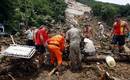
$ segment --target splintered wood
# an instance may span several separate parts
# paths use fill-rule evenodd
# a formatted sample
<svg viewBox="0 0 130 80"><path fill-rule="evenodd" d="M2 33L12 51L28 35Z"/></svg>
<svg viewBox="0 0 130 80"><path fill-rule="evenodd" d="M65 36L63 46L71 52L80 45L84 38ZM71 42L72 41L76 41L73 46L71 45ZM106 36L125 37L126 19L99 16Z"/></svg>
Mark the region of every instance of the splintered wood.
<svg viewBox="0 0 130 80"><path fill-rule="evenodd" d="M56 69L57 71L57 67L53 68L52 70L48 75L49 79L47 80L51 80L51 76L55 71Z"/></svg>
<svg viewBox="0 0 130 80"><path fill-rule="evenodd" d="M98 71L100 75L99 80L113 80L108 72L104 69L104 65L97 62L97 65Z"/></svg>

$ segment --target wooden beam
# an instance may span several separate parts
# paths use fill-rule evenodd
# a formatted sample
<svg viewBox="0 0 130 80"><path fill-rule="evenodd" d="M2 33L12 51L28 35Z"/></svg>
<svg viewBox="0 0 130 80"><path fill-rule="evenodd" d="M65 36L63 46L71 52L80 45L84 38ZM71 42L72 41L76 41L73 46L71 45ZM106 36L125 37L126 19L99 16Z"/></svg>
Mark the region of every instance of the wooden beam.
<svg viewBox="0 0 130 80"><path fill-rule="evenodd" d="M101 55L97 56L89 56L84 58L85 63L86 61L91 62L98 62L105 61L105 60L107 56L108 55ZM121 62L129 62L130 60L130 55L121 54L119 55L111 56L116 60L114 61Z"/></svg>

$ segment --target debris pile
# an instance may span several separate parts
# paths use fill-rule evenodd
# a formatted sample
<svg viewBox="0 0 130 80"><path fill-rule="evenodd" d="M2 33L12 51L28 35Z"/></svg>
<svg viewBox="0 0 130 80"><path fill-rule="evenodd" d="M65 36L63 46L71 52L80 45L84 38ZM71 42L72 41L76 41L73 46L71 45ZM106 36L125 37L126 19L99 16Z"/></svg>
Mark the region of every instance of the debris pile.
<svg viewBox="0 0 130 80"><path fill-rule="evenodd" d="M64 67L62 75L62 80L129 80L130 78L130 64L124 63L123 62L129 62L130 60L130 56L126 54L116 55L111 55L115 60L117 65L111 68L108 65L105 61L106 57L107 56L111 54L112 54L110 50L110 39L107 35L110 33L107 33L109 31L106 27L106 33L105 32L106 37L102 39L100 39L97 37L98 19L97 19L91 15L91 8L87 6L77 2L74 0L65 0L65 1L68 5L68 7L65 12L66 12L66 23L65 25L61 24L58 24L51 28L50 31L53 31L54 34L60 30L66 30L69 25L72 24L80 26L81 30L83 26L81 23L86 24L91 24L94 34L94 39L93 39L95 47L96 47L96 56L94 56L84 57L84 61L82 64L83 68L79 72L75 73L71 72L70 69L69 63L68 61L64 61L63 64ZM20 64L23 64L19 67L26 68L22 70L18 70L21 68L15 67L15 68L14 72L11 74L7 74L8 77L4 77L0 75L0 79L4 79L11 78L17 80L48 80L48 76L48 75L47 75L51 68L49 67L46 68L45 66L41 68L40 69L40 65L34 65L36 64L43 63L44 59L44 57L39 54L38 56L34 55L32 59L28 61L29 60L22 59L18 60L14 60L13 63L10 63L10 62L7 57L5 62L1 63L0 62L0 67L2 70L6 70L6 72L12 72L5 69L8 69L13 67L9 65L14 63L16 67L17 66ZM0 45L6 47L10 45L11 44L13 44L11 38L9 37L1 37L0 40ZM21 74L26 73L28 73L27 72L23 70L28 69L28 72L32 73L30 67L32 67L33 66L38 68L38 73L34 76L35 75L27 76ZM17 36L13 38L17 44L21 44L21 45L25 44L26 38L25 36ZM55 67L50 74L49 73L51 79L56 80L57 78L57 73L55 73ZM128 53L129 55L129 48L125 46ZM18 74L23 76L19 77L13 74ZM33 65L29 66L33 63L35 64ZM117 62L120 61L123 63L121 63ZM85 15L85 19L83 19L84 17ZM35 72L35 68L33 71ZM16 64L17 62L19 64ZM28 64L30 64L29 65L25 65ZM40 59L39 61L37 60ZM2 67L5 66L7 67ZM53 74L54 72L54 76ZM20 71L22 72L19 72Z"/></svg>

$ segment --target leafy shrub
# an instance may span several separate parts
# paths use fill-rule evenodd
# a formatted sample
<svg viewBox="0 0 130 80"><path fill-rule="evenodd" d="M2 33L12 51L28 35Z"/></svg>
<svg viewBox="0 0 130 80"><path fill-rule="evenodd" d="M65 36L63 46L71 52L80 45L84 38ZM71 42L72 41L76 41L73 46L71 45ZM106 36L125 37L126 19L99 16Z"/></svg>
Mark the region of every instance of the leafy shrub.
<svg viewBox="0 0 130 80"><path fill-rule="evenodd" d="M66 8L66 4L65 4L64 0L12 0L14 1L6 0L1 0L0 5L1 9L0 10L0 22L4 21L8 22L6 23L7 25L6 29L10 29L14 28L19 29L19 23L24 22L26 26L30 26L32 25L38 27L44 23L48 22L49 23L53 20L57 22L64 22L64 15L65 17L64 13Z"/></svg>

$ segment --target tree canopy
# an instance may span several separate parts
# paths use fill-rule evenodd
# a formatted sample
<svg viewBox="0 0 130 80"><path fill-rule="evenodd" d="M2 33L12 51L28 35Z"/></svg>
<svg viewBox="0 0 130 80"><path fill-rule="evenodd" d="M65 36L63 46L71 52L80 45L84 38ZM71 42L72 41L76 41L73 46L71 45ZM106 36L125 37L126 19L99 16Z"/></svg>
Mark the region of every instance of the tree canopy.
<svg viewBox="0 0 130 80"><path fill-rule="evenodd" d="M92 6L93 14L104 21L109 25L112 25L114 16L118 14L119 14L123 17L127 17L129 21L130 19L130 4L124 5L120 5L108 3L104 3L93 0L76 0L84 4L86 4L90 6L91 8Z"/></svg>
<svg viewBox="0 0 130 80"><path fill-rule="evenodd" d="M5 21L7 26L6 28L8 29L13 27L14 28L19 29L19 24L20 22L24 22L26 26L30 26L32 25L38 27L43 24L48 24L52 22L52 21L55 22L64 22L64 12L66 8L67 5L65 4L64 0L12 0L14 1L8 0L1 0L0 3L0 23L3 23Z"/></svg>

